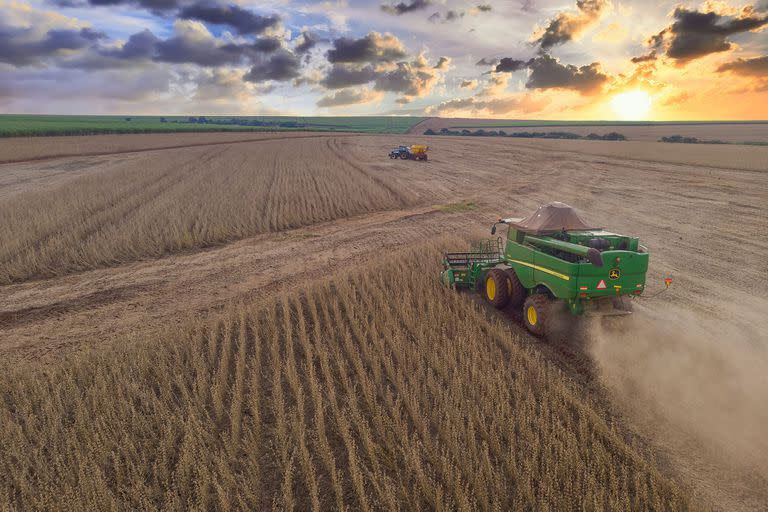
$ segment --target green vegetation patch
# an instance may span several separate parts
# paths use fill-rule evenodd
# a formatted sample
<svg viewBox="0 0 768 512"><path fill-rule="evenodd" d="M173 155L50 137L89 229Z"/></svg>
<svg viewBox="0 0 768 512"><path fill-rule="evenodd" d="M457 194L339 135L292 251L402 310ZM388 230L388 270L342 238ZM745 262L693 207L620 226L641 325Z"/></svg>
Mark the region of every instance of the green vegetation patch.
<svg viewBox="0 0 768 512"><path fill-rule="evenodd" d="M217 132L238 131L336 131L366 133L404 133L424 119L420 117L364 116L336 117L252 116L83 116L66 115L60 116L36 115L0 115L0 137L112 134L129 133Z"/></svg>
<svg viewBox="0 0 768 512"><path fill-rule="evenodd" d="M463 201L441 205L437 205L435 208L440 211L445 212L454 213L474 210L479 206L473 201L467 200L463 200Z"/></svg>

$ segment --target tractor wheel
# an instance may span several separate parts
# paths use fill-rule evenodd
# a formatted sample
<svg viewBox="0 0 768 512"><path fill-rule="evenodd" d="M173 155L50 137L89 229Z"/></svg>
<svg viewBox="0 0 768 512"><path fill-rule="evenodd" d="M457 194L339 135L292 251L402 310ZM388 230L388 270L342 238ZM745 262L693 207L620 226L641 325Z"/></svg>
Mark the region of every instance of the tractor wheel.
<svg viewBox="0 0 768 512"><path fill-rule="evenodd" d="M496 308L501 309L506 306L509 300L509 280L503 269L492 269L487 274L485 280L485 288L484 292L486 300Z"/></svg>
<svg viewBox="0 0 768 512"><path fill-rule="evenodd" d="M527 296L527 290L523 286L518 277L513 269L507 269L505 272L508 279L508 289L509 301L513 307L518 308L523 304Z"/></svg>
<svg viewBox="0 0 768 512"><path fill-rule="evenodd" d="M405 153L401 153L400 156L400 158L404 160L408 159L408 155Z"/></svg>
<svg viewBox="0 0 768 512"><path fill-rule="evenodd" d="M546 333L546 328L549 320L553 302L551 298L544 294L538 293L529 296L524 302L523 307L523 320L526 327L532 334L538 337L543 337Z"/></svg>

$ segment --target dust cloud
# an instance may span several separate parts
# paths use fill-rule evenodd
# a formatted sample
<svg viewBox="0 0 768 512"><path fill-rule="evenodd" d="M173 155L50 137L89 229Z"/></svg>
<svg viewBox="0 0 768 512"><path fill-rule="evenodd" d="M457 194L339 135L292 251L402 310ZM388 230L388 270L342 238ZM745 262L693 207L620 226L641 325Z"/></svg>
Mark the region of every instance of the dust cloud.
<svg viewBox="0 0 768 512"><path fill-rule="evenodd" d="M620 329L597 321L590 327L589 350L604 381L621 407L626 407L633 416L660 433L692 441L707 451L707 459L714 455L720 462L768 479L768 335L768 317L758 311L731 311L720 309L731 321L700 312L681 309L656 303L652 309L640 303L631 318L625 318Z"/></svg>

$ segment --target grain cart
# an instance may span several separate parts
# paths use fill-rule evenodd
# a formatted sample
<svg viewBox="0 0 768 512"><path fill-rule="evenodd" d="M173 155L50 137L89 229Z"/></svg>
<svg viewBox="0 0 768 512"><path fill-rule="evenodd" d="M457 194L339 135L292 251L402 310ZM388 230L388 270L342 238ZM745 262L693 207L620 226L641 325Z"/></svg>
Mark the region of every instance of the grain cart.
<svg viewBox="0 0 768 512"><path fill-rule="evenodd" d="M426 161L428 159L427 154L428 146L424 145L416 145L408 146L402 145L390 151L389 156L392 159L405 159Z"/></svg>
<svg viewBox="0 0 768 512"><path fill-rule="evenodd" d="M527 329L535 335L542 336L555 311L554 304L565 304L572 314L596 316L631 314L631 304L629 298L643 293L650 255L637 238L613 233L586 223L574 209L562 203L554 202L542 206L532 215L524 219L501 219L492 225L491 233L495 235L498 224L508 226L506 239L487 240L475 245L468 253L445 253L441 280L445 285L455 288L467 288L480 291L489 303L500 309L510 304L515 308L522 308L522 318Z"/></svg>

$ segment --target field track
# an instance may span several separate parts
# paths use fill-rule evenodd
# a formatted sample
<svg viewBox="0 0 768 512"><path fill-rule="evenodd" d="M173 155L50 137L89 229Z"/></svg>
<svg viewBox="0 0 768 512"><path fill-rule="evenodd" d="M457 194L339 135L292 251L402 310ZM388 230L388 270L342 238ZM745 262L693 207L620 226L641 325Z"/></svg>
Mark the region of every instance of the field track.
<svg viewBox="0 0 768 512"><path fill-rule="evenodd" d="M305 201L329 182L298 188L295 200L313 214L300 221L228 235L207 246L190 246L159 253L145 252L132 258L112 257L86 268L68 267L52 277L20 276L15 283L0 286L0 354L9 361L46 360L128 336L147 337L174 323L241 302L260 302L282 291L347 271L386 253L447 234L484 236L487 226L498 217L524 215L542 201L560 200L583 210L588 217L617 231L638 234L654 255L648 290L659 289L662 275L675 275L674 288L646 306L654 314L679 306L698 316L718 319L766 333L765 319L756 313L768 310L768 268L764 263L768 245L768 164L768 148L739 148L737 156L714 146L695 147L673 155L665 144L567 141L516 141L494 139L432 138L430 163L389 161L386 150L404 140L403 136L285 135L234 140L234 134L188 134L174 135L104 136L84 138L80 155L72 145L60 150L52 139L47 146L19 141L15 155L3 151L1 158L25 162L0 165L0 208L24 203L25 198L56 197L84 181L99 185L133 169L150 172L163 160L182 186L193 175L173 170L173 162L198 161L206 154L216 172L198 178L216 187L215 204L222 204L241 193L248 177L234 175L233 160L252 159L247 169L278 168L288 190L298 182L286 177L326 170L336 191L361 178L374 195L354 209L326 205L333 214L318 214L318 205ZM767 498L768 467L735 467L725 476L717 457L690 455L691 446L671 433L656 446L668 456L671 472L692 486L703 500L725 510L753 510ZM555 359L578 380L581 367L570 362L568 352L541 346L542 354ZM451 214L438 207L464 200L477 202L478 209ZM147 225L161 225L174 216L163 206ZM57 230L65 233L78 227L57 217ZM590 368L586 379L589 384L598 370ZM509 328L526 338L512 321ZM166 147L173 138L183 141Z"/></svg>

